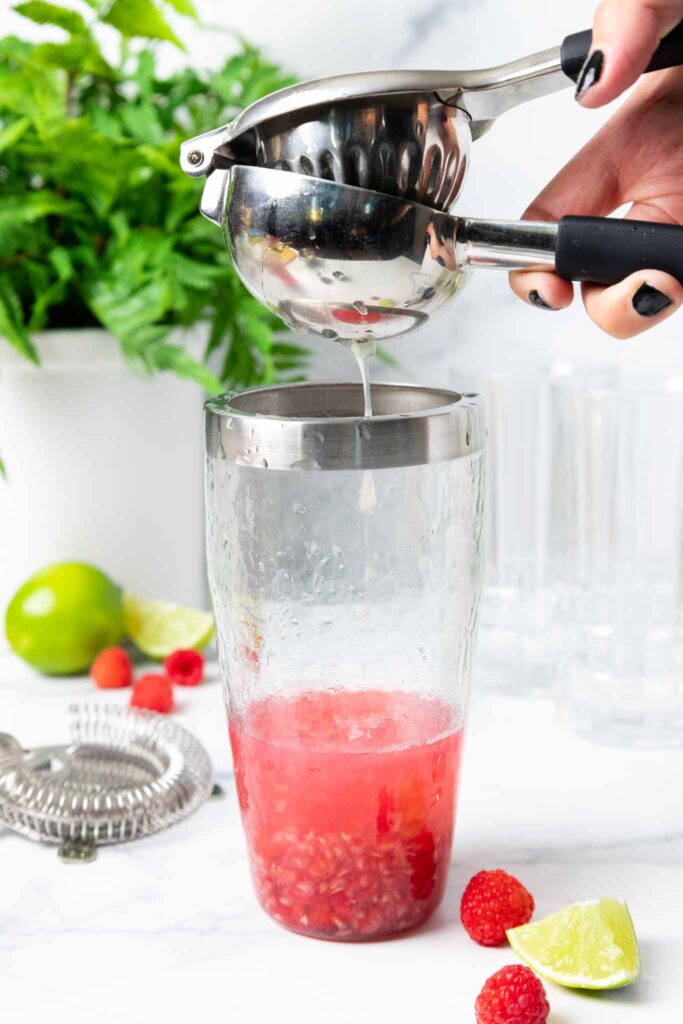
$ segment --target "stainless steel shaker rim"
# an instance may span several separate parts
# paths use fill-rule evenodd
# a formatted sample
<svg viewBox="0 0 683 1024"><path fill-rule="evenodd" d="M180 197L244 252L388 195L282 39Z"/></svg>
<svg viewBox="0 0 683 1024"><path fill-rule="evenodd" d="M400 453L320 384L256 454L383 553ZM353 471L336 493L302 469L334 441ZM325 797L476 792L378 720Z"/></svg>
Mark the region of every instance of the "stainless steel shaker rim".
<svg viewBox="0 0 683 1024"><path fill-rule="evenodd" d="M364 417L362 385L344 382L306 382L257 388L209 399L206 404L206 448L208 457L223 459L242 467L296 471L385 469L448 461L473 455L483 449L485 437L482 399L476 395L465 397L448 389L407 384L380 383L372 385L373 417Z"/></svg>

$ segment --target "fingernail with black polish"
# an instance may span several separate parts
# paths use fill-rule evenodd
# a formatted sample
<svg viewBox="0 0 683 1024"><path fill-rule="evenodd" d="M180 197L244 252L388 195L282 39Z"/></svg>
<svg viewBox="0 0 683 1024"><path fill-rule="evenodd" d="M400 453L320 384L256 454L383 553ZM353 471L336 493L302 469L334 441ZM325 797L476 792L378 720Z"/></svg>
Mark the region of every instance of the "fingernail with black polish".
<svg viewBox="0 0 683 1024"><path fill-rule="evenodd" d="M600 77L603 69L604 57L603 51L599 50L594 50L588 56L580 72L577 82L575 94L575 98L578 99L588 91L592 86L596 84Z"/></svg>
<svg viewBox="0 0 683 1024"><path fill-rule="evenodd" d="M633 296L632 303L634 310L641 316L650 318L656 316L672 304L672 299L662 292L644 282L637 290Z"/></svg>
<svg viewBox="0 0 683 1024"><path fill-rule="evenodd" d="M551 311L555 311L553 307L548 304L541 296L538 291L534 289L528 293L528 299L533 305L540 309Z"/></svg>

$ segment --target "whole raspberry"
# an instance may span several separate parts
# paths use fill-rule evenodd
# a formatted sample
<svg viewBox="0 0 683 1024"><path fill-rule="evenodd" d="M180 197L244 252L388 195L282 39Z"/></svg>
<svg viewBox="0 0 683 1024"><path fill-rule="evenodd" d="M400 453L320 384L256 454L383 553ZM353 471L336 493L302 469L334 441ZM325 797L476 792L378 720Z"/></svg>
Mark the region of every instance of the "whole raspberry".
<svg viewBox="0 0 683 1024"><path fill-rule="evenodd" d="M101 651L95 659L89 672L97 687L105 689L125 687L131 684L133 676L132 664L125 650L120 647L110 647Z"/></svg>
<svg viewBox="0 0 683 1024"><path fill-rule="evenodd" d="M142 676L135 682L130 701L130 706L156 711L162 713L169 713L173 708L173 696L172 685L169 679L163 675L151 673Z"/></svg>
<svg viewBox="0 0 683 1024"><path fill-rule="evenodd" d="M203 679L204 660L201 654L194 650L180 650L173 651L164 661L164 668L173 682L181 685L192 686L198 685Z"/></svg>
<svg viewBox="0 0 683 1024"><path fill-rule="evenodd" d="M478 943L485 946L502 945L506 940L506 930L525 924L531 919L534 911L534 899L516 878L501 870L480 871L469 882L462 896L460 911L461 920L469 936Z"/></svg>
<svg viewBox="0 0 683 1024"><path fill-rule="evenodd" d="M519 965L511 965L503 968L491 976L485 983L475 1003L476 1020L477 1024L545 1024L550 1010L544 987L539 979L530 968Z"/></svg>

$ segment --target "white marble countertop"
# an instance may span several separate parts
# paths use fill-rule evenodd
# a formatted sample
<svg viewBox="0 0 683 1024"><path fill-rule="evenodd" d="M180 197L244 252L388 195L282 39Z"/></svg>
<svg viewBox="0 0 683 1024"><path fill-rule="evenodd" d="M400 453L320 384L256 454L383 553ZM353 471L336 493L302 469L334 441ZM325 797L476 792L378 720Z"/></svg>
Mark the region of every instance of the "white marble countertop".
<svg viewBox="0 0 683 1024"><path fill-rule="evenodd" d="M206 803L191 819L153 838L101 850L93 864L69 866L58 860L55 850L0 830L0 1014L14 1024L35 1024L43 1019L60 1024L212 1021L376 1024L387 1019L400 1024L442 1019L462 1024L474 1021L473 1001L487 976L516 958L509 949L485 950L470 942L458 920L459 898L466 880L481 867L502 867L518 875L535 896L539 915L572 901L607 895L628 899L640 940L643 964L642 980L629 990L589 996L548 986L552 1024L675 1024L683 1004L683 753L631 751L588 745L554 724L551 703L477 696L471 714L450 883L441 909L421 931L393 941L354 946L321 942L287 933L262 913L253 898L230 770L230 760L219 686L214 682L182 693L178 719L205 743L227 796ZM28 746L66 739L66 706L72 699L112 699L83 680L44 680L7 655L0 657L0 726Z"/></svg>

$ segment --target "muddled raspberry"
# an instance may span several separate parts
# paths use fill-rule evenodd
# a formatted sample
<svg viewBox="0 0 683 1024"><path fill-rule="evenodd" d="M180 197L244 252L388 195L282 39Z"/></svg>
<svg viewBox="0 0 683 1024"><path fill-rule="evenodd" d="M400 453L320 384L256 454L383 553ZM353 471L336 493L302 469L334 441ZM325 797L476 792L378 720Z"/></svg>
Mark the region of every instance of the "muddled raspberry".
<svg viewBox="0 0 683 1024"><path fill-rule="evenodd" d="M462 735L459 730L447 731L453 715L447 705L394 691L304 691L290 698L268 697L231 716L230 733L238 796L248 842L255 888L262 907L283 925L309 936L350 941L379 938L417 925L428 917L443 897L449 863L455 801L455 787Z"/></svg>
<svg viewBox="0 0 683 1024"><path fill-rule="evenodd" d="M189 649L179 649L168 655L164 661L164 667L168 675L173 682L180 685L191 686L197 685L202 681L204 669L204 658L199 652Z"/></svg>
<svg viewBox="0 0 683 1024"><path fill-rule="evenodd" d="M469 936L476 942L485 946L497 946L505 943L507 930L527 923L532 917L535 905L533 897L517 879L502 870L479 871L469 882L462 896L460 911L461 920Z"/></svg>
<svg viewBox="0 0 683 1024"><path fill-rule="evenodd" d="M105 689L126 687L131 684L133 676L132 664L128 655L122 647L109 647L100 652L91 666L90 674L97 687Z"/></svg>
<svg viewBox="0 0 683 1024"><path fill-rule="evenodd" d="M169 713L173 708L173 696L172 685L168 677L158 674L151 673L142 676L135 682L130 700L130 706L165 713Z"/></svg>
<svg viewBox="0 0 683 1024"><path fill-rule="evenodd" d="M265 910L281 923L297 931L323 938L352 940L376 938L415 926L424 920L440 901L445 886L450 848L450 836L438 843L429 831L412 837L395 830L371 843L343 832L303 835L287 830L274 835L268 845L252 852L252 868L257 895Z"/></svg>
<svg viewBox="0 0 683 1024"><path fill-rule="evenodd" d="M512 965L503 968L491 976L485 983L475 1003L476 1020L478 1024L545 1024L550 1010L544 987L539 979L530 968L520 965Z"/></svg>

